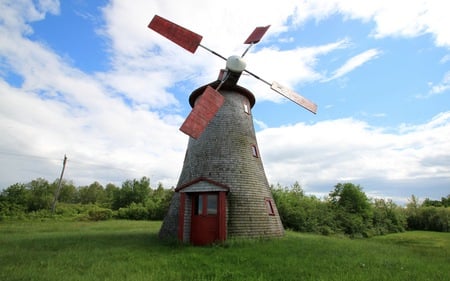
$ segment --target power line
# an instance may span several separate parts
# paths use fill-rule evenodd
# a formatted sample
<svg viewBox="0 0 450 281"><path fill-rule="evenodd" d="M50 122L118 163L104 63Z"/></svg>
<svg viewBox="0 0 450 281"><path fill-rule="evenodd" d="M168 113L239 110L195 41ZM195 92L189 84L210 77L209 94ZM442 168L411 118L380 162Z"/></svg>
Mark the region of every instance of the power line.
<svg viewBox="0 0 450 281"><path fill-rule="evenodd" d="M46 157L42 156L35 155L22 153L13 152L5 151L0 150L0 154L5 155L21 157L28 158L34 158L48 160L58 160L60 159Z"/></svg>
<svg viewBox="0 0 450 281"><path fill-rule="evenodd" d="M122 171L127 172L136 172L136 170L121 168L115 166L103 164L100 164L84 161L70 159L70 163L74 164L77 166L84 166L102 168L106 169ZM53 158L29 154L0 150L0 155L6 155L24 158L32 158L44 160L59 161L61 160L58 158Z"/></svg>

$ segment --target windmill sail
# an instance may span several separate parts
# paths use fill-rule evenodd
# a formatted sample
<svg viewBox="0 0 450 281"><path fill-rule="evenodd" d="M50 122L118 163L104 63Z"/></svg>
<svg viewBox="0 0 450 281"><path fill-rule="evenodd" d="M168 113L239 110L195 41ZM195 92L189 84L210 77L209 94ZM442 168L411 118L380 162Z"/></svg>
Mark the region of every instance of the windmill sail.
<svg viewBox="0 0 450 281"><path fill-rule="evenodd" d="M203 93L197 100L194 107L180 128L181 131L195 139L198 139L209 123L213 118L222 105L224 101L224 97L212 87L208 86Z"/></svg>
<svg viewBox="0 0 450 281"><path fill-rule="evenodd" d="M274 81L271 85L271 89L282 95L297 104L303 107L313 113L316 114L317 110L317 105L293 91L286 87Z"/></svg>
<svg viewBox="0 0 450 281"><path fill-rule="evenodd" d="M163 36L185 49L193 53L196 51L199 46L202 39L202 36L172 22L157 15L155 15L149 24L148 27Z"/></svg>
<svg viewBox="0 0 450 281"><path fill-rule="evenodd" d="M259 42L262 38L268 29L269 29L270 25L263 27L257 27L249 36L244 43L245 44L255 44Z"/></svg>

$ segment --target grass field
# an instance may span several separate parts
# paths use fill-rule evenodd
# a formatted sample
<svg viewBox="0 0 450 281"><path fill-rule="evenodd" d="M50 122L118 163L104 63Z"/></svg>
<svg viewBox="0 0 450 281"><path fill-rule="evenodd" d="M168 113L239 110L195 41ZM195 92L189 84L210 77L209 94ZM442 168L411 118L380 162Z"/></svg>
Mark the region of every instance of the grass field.
<svg viewBox="0 0 450 281"><path fill-rule="evenodd" d="M353 240L340 237L328 237L290 232L283 238L268 240L228 240L225 244L205 247L196 247L159 241L156 236L161 222L112 220L101 222L0 222L0 281L19 280L121 280L228 280L377 280L434 280L450 280L450 233L416 232L409 232L366 239Z"/></svg>

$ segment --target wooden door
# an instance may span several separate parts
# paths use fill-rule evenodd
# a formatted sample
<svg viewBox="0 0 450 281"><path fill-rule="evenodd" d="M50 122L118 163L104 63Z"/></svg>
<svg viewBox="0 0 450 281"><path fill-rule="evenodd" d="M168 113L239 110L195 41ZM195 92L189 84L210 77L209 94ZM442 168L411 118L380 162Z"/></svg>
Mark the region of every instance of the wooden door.
<svg viewBox="0 0 450 281"><path fill-rule="evenodd" d="M212 192L208 193L196 193L192 195L192 207L191 230L191 243L195 245L205 245L210 244L220 239L219 234L219 193L217 192L213 193Z"/></svg>

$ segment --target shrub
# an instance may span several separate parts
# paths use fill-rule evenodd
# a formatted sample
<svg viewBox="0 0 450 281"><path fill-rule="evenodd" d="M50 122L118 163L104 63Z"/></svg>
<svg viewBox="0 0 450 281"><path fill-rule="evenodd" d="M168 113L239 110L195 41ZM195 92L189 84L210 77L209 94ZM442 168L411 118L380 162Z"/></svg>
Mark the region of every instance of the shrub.
<svg viewBox="0 0 450 281"><path fill-rule="evenodd" d="M440 231L444 232L448 232L449 230L450 212L450 208L438 207L423 207L419 209L419 215L421 222L422 227L423 225L423 230Z"/></svg>
<svg viewBox="0 0 450 281"><path fill-rule="evenodd" d="M284 227L295 231L319 233L327 235L332 234L335 232L332 212L327 202L324 202L313 196L306 196L298 185L293 185L293 188L283 188L272 189L273 196Z"/></svg>
<svg viewBox="0 0 450 281"><path fill-rule="evenodd" d="M13 203L5 202L7 201L1 202L0 200L0 216L5 217L21 217L25 214L26 210L26 207L23 205L21 205Z"/></svg>
<svg viewBox="0 0 450 281"><path fill-rule="evenodd" d="M74 217L78 215L87 213L94 206L90 205L75 204L65 203L60 203L56 205L55 214L60 216L67 217Z"/></svg>
<svg viewBox="0 0 450 281"><path fill-rule="evenodd" d="M89 210L88 213L88 219L93 221L108 220L112 218L112 210L106 208L102 208L95 206L95 207Z"/></svg>
<svg viewBox="0 0 450 281"><path fill-rule="evenodd" d="M390 200L379 199L375 199L373 203L373 215L372 219L373 229L374 234L381 235L391 233L401 232L405 231L406 225L407 225L405 213L403 209L399 207L394 203Z"/></svg>
<svg viewBox="0 0 450 281"><path fill-rule="evenodd" d="M129 207L124 208L120 208L117 213L117 218L123 219L138 220L147 220L149 217L149 213L146 207L145 207L141 204L131 203Z"/></svg>
<svg viewBox="0 0 450 281"><path fill-rule="evenodd" d="M425 230L446 232L450 232L450 207L444 207L445 204L442 204L443 206L438 207L431 205L426 201L420 207L417 203L418 200L413 196L414 202L408 204L406 209L407 217L407 226L409 230Z"/></svg>

